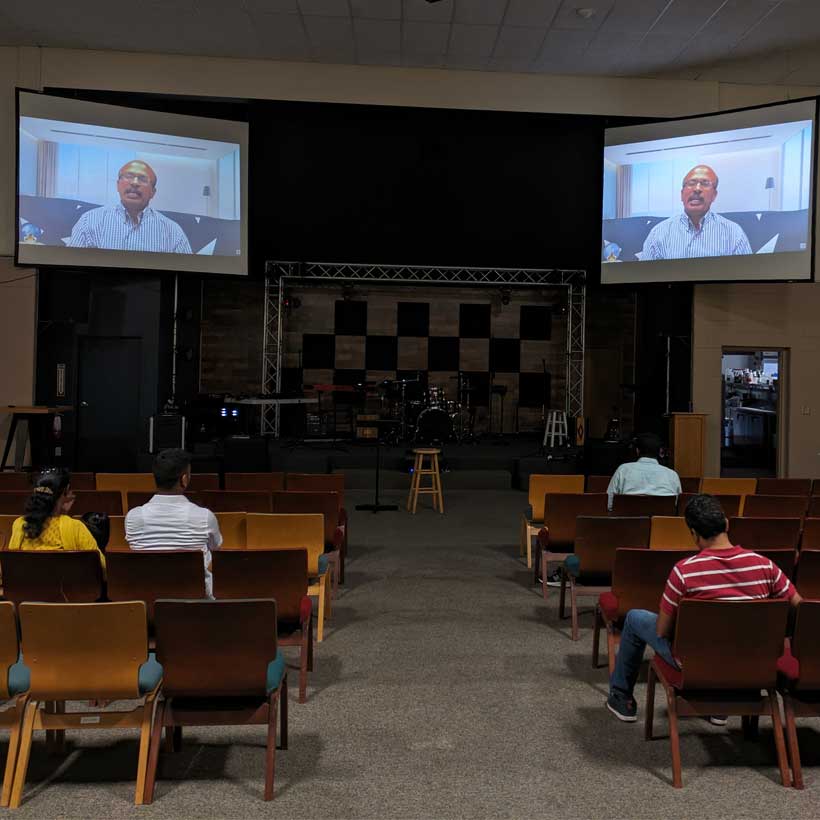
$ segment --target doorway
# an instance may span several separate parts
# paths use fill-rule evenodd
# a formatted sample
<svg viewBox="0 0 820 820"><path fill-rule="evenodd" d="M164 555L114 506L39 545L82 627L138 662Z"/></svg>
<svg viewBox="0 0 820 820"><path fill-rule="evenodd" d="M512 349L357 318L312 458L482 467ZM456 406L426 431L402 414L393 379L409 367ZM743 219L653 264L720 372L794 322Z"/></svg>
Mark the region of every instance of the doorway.
<svg viewBox="0 0 820 820"><path fill-rule="evenodd" d="M140 397L142 360L141 339L122 337L89 337L79 339L78 396L76 457L77 467L80 471L107 472L131 471L136 468L140 428Z"/></svg>
<svg viewBox="0 0 820 820"><path fill-rule="evenodd" d="M778 475L780 440L780 424L783 386L785 373L785 350L750 350L729 348L722 351L721 373L723 420L721 431L721 475L728 477L773 477Z"/></svg>

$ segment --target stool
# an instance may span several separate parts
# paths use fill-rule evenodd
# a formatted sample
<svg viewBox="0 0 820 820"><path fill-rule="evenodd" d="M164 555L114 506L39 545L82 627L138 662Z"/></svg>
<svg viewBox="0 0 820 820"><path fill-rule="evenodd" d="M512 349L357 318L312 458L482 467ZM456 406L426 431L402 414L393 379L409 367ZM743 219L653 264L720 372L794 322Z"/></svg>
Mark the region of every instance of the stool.
<svg viewBox="0 0 820 820"><path fill-rule="evenodd" d="M558 439L558 446L564 446L568 437L566 411L549 410L547 416L546 423L542 445L544 448L549 447L550 449L554 447L556 438Z"/></svg>
<svg viewBox="0 0 820 820"><path fill-rule="evenodd" d="M407 503L407 510L415 514L419 494L433 494L433 509L443 514L443 496L440 475L438 457L441 451L435 448L413 448L415 458L410 490ZM431 476L432 485L425 487L420 483L423 475ZM425 457L429 457L429 466L425 468L424 463Z"/></svg>

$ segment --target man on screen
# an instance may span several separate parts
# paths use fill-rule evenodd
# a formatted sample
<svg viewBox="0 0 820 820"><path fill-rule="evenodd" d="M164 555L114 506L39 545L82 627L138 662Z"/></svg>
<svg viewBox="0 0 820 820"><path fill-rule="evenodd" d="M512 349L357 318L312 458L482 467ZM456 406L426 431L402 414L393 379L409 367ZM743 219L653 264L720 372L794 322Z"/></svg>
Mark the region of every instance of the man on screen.
<svg viewBox="0 0 820 820"><path fill-rule="evenodd" d="M718 193L718 178L713 169L705 165L698 165L688 172L683 181L681 192L684 213L669 218L654 226L645 240L640 261L740 255L753 253L749 241L741 226L709 210Z"/></svg>
<svg viewBox="0 0 820 820"><path fill-rule="evenodd" d="M187 238L178 224L150 207L150 202L156 193L157 177L150 165L140 160L134 160L123 166L118 172L117 191L121 201L119 205L94 208L82 215L73 228L67 247L189 254L193 253Z"/></svg>

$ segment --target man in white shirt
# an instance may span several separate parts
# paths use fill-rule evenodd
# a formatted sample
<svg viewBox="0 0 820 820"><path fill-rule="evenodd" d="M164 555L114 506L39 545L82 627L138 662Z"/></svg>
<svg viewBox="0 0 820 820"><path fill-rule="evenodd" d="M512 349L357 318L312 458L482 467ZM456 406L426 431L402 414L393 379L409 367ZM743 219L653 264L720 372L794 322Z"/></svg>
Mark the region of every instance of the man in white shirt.
<svg viewBox="0 0 820 820"><path fill-rule="evenodd" d="M676 472L659 464L658 459L662 443L656 434L642 434L636 438L635 445L638 457L637 461L624 464L618 467L608 486L608 508L612 510L614 495L622 495L678 496L682 491L679 477Z"/></svg>
<svg viewBox="0 0 820 820"><path fill-rule="evenodd" d="M212 597L211 551L218 549L223 542L216 517L212 512L191 502L184 494L191 481L191 459L188 453L180 449L168 449L160 452L154 460L153 471L158 490L148 503L130 510L125 519L125 532L126 540L132 550L198 550L203 553L206 596Z"/></svg>

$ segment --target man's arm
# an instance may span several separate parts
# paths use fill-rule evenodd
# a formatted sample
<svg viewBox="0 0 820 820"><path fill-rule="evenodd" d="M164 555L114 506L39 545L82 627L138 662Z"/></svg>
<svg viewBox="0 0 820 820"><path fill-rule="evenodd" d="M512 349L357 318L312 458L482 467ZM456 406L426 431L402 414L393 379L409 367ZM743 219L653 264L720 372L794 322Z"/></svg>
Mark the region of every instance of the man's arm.
<svg viewBox="0 0 820 820"><path fill-rule="evenodd" d="M673 637L675 620L676 620L676 612L670 613L661 608L659 614L656 628L656 632L659 637L663 637L669 640Z"/></svg>
<svg viewBox="0 0 820 820"><path fill-rule="evenodd" d="M85 248L92 248L97 247L89 230L89 221L88 216L90 210L81 216L72 229L71 236L69 241L66 247Z"/></svg>
<svg viewBox="0 0 820 820"><path fill-rule="evenodd" d="M660 223L651 229L644 242L641 254L641 261L664 259L665 258L658 238L659 234L658 228L665 223Z"/></svg>
<svg viewBox="0 0 820 820"><path fill-rule="evenodd" d="M192 250L189 242L183 230L177 225L174 234L174 244L172 252L182 254L192 254Z"/></svg>
<svg viewBox="0 0 820 820"><path fill-rule="evenodd" d="M744 231L740 226L735 224L736 232L734 247L731 255L751 255L753 252L749 241Z"/></svg>
<svg viewBox="0 0 820 820"><path fill-rule="evenodd" d="M214 513L209 510L208 513L208 546L211 551L217 550L221 547L223 540L219 527L218 521Z"/></svg>
<svg viewBox="0 0 820 820"><path fill-rule="evenodd" d="M608 508L611 512L614 502L614 496L620 493L622 485L622 465L616 469L616 470L610 481L607 491L608 497Z"/></svg>

